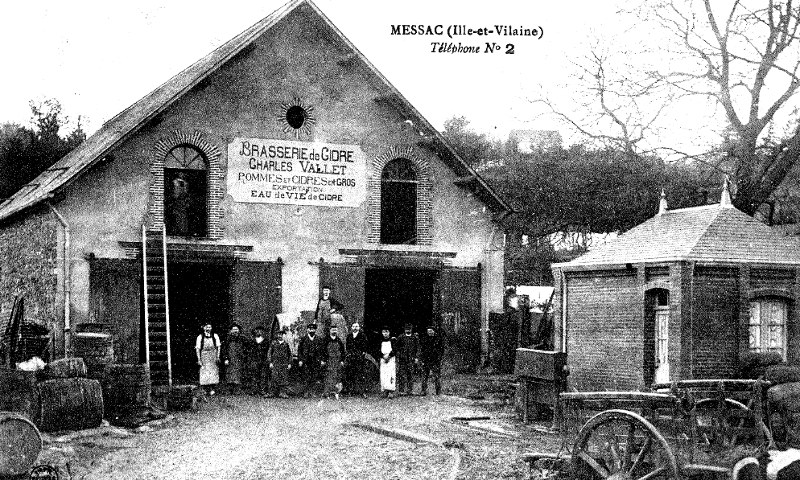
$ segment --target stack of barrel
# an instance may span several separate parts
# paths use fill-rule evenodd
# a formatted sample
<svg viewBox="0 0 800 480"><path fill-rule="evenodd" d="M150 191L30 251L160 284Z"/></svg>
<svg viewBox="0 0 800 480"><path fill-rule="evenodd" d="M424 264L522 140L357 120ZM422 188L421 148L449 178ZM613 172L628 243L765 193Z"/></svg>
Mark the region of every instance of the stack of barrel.
<svg viewBox="0 0 800 480"><path fill-rule="evenodd" d="M87 367L82 358L66 358L50 362L43 372L45 380L38 383L37 387L39 400L38 419L38 426L45 431L74 430L90 428L99 426L102 422L104 410L103 397L101 386L98 380L86 378L87 374Z"/></svg>
<svg viewBox="0 0 800 480"><path fill-rule="evenodd" d="M76 332L73 336L73 349L75 357L83 358L87 368L87 377L95 379L100 379L104 376L106 367L114 361L114 354L113 339L109 326L105 324L87 323L83 323L76 326Z"/></svg>
<svg viewBox="0 0 800 480"><path fill-rule="evenodd" d="M151 384L149 368L146 364L108 364L102 377L103 397L108 411L114 411L124 408L136 406L146 407L150 404L151 390Z"/></svg>

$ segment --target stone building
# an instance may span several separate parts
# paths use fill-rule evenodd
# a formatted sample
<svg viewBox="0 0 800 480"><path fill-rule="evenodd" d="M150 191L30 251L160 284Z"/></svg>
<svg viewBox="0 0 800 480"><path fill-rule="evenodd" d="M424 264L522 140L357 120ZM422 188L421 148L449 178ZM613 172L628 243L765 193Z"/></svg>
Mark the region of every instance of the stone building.
<svg viewBox="0 0 800 480"><path fill-rule="evenodd" d="M654 382L699 378L732 378L738 375L739 360L744 352L779 352L787 361L800 361L800 243L795 238L784 236L732 207L726 183L720 204L668 210L664 197L657 215L613 240L570 262L554 264L556 346L567 353L571 370L570 381L578 390L640 389Z"/></svg>
<svg viewBox="0 0 800 480"><path fill-rule="evenodd" d="M236 320L248 332L258 324L269 326L278 312L296 320L302 311L315 310L322 285L329 285L349 318L374 331L386 323L396 331L408 320L419 328L442 320L463 363L478 363L489 310L502 307L503 238L498 221L511 210L310 0L294 0L193 64L107 122L84 143L0 205L0 307L7 310L16 294L25 294L28 318L53 327L57 356L70 352L70 333L77 324L93 322L112 326L118 362L149 361L155 378L165 379L167 369L180 381L193 373L193 343L201 321L210 320L219 333Z"/></svg>

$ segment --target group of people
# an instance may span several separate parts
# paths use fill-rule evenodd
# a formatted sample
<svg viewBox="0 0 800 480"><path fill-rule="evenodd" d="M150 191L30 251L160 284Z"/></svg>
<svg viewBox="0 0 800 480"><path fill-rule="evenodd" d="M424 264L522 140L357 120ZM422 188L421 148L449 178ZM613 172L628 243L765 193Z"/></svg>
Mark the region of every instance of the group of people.
<svg viewBox="0 0 800 480"><path fill-rule="evenodd" d="M373 387L375 366L379 371L381 392L389 398L398 390L402 394L413 394L414 370L420 367L423 377L421 394L426 396L429 379L433 380L436 395L441 394L441 366L443 350L442 340L434 327L430 326L421 338L413 332L412 324L406 324L402 336L392 338L388 327L382 327L380 343L370 341L358 322L353 323L344 340L340 337L339 326L330 320L332 315L342 308L341 304L330 297L330 289L325 287L318 303L314 321L305 326L306 331L297 344L297 361L295 365L286 329L282 329L270 340L264 327L255 327L250 338L246 338L239 324L232 324L224 344L214 332L210 322L204 325L195 345L200 383L209 395L215 395L215 389L220 383L220 365L224 368L225 383L229 392L236 394L246 385L255 394L288 398L290 373L294 365L300 370L296 375L303 396L339 397L344 389L351 394L366 397ZM325 336L317 336L318 322L324 326Z"/></svg>

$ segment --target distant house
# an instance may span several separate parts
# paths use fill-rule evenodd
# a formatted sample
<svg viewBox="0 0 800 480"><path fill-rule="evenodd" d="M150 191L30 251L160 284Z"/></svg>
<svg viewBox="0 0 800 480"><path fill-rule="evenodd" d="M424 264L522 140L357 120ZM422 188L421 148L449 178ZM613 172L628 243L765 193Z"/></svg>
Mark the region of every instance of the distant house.
<svg viewBox="0 0 800 480"><path fill-rule="evenodd" d="M520 153L530 153L538 149L544 150L561 147L562 143L562 138L560 133L556 130L530 130L516 129L509 132L509 140L513 142Z"/></svg>
<svg viewBox="0 0 800 480"><path fill-rule="evenodd" d="M778 352L789 361L800 361L800 240L785 236L732 207L726 184L720 204L667 211L665 199L657 215L615 239L572 261L552 265L555 282L555 347L568 353L572 385L580 390L613 389L637 389L655 382L697 378L728 378L737 376L740 357L747 352Z"/></svg>

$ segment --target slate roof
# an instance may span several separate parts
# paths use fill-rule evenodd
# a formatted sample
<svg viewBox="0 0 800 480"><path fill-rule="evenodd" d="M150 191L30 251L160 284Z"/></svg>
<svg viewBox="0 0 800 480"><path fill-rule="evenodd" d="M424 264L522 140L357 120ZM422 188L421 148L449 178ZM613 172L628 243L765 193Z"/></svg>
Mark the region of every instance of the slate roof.
<svg viewBox="0 0 800 480"><path fill-rule="evenodd" d="M291 0L286 4L185 69L108 121L97 131L76 148L0 204L0 221L50 198L93 166L192 88L298 7L306 4L329 26L366 66L390 91L399 101L405 113L413 117L416 123L423 125L432 135L431 142L435 144L438 153L444 153L443 160L451 162L450 166L460 175L469 177L474 183L481 198L497 211L508 213L512 210L471 167L453 151L441 135L358 50L318 8L311 0Z"/></svg>
<svg viewBox="0 0 800 480"><path fill-rule="evenodd" d="M569 262L554 264L555 268L562 268L661 262L676 261L691 261L722 264L739 263L800 265L800 242L797 238L783 235L732 206L709 205L667 211L652 218L614 239Z"/></svg>

